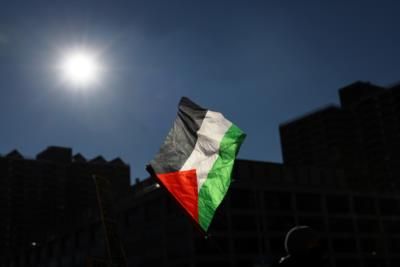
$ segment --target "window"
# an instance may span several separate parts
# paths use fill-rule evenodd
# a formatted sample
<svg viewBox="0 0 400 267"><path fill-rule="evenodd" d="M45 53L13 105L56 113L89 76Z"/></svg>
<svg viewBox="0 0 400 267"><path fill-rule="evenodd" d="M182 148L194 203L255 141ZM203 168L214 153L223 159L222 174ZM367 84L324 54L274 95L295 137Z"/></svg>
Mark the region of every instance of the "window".
<svg viewBox="0 0 400 267"><path fill-rule="evenodd" d="M384 215L390 216L392 215L399 214L400 212L400 201L399 199L389 198L381 198L383 199L379 199L379 206L381 214Z"/></svg>
<svg viewBox="0 0 400 267"><path fill-rule="evenodd" d="M391 238L389 244L390 244L389 249L390 252L394 253L398 253L400 250L400 238Z"/></svg>
<svg viewBox="0 0 400 267"><path fill-rule="evenodd" d="M391 262L391 266L400 266L400 259L392 259Z"/></svg>
<svg viewBox="0 0 400 267"><path fill-rule="evenodd" d="M400 221L398 220L385 220L383 223L384 229L387 234L399 234L400 232Z"/></svg>
<svg viewBox="0 0 400 267"><path fill-rule="evenodd" d="M63 236L60 241L61 245L60 243L60 253L62 256L65 252L67 244L67 238L64 236Z"/></svg>
<svg viewBox="0 0 400 267"><path fill-rule="evenodd" d="M163 265L163 261L162 258L158 257L159 258L154 258L146 260L144 264L141 266L152 267L157 266L161 266Z"/></svg>
<svg viewBox="0 0 400 267"><path fill-rule="evenodd" d="M331 195L326 197L326 203L327 209L329 213L348 213L350 209L349 202L349 198L346 196L335 195Z"/></svg>
<svg viewBox="0 0 400 267"><path fill-rule="evenodd" d="M383 249L383 244L381 240L380 239L370 238L364 238L360 240L360 246L362 251L371 255L375 252L376 253L381 252Z"/></svg>
<svg viewBox="0 0 400 267"><path fill-rule="evenodd" d="M234 240L234 244L235 252L238 254L243 253L254 254L258 253L259 249L258 243L259 245L259 240L255 237L243 237L241 238L237 238Z"/></svg>
<svg viewBox="0 0 400 267"><path fill-rule="evenodd" d="M387 266L385 260L382 258L371 258L373 259L369 258L371 259L367 259L363 262L365 262L365 267L385 267Z"/></svg>
<svg viewBox="0 0 400 267"><path fill-rule="evenodd" d="M352 219L348 218L330 218L329 220L330 230L331 232L338 233L351 233L355 232L354 225Z"/></svg>
<svg viewBox="0 0 400 267"><path fill-rule="evenodd" d="M257 230L257 217L254 215L235 215L234 217L233 215L232 221L233 229L236 231L249 231L256 232Z"/></svg>
<svg viewBox="0 0 400 267"><path fill-rule="evenodd" d="M291 193L285 192L265 192L264 195L264 205L267 210L276 211L291 211L292 209L292 204Z"/></svg>
<svg viewBox="0 0 400 267"><path fill-rule="evenodd" d="M379 225L377 220L371 219L358 219L357 222L358 227L358 231L362 233L379 233L380 231Z"/></svg>
<svg viewBox="0 0 400 267"><path fill-rule="evenodd" d="M48 242L47 249L47 256L48 258L52 258L54 255L54 244L55 246L54 242L50 242L49 244Z"/></svg>
<svg viewBox="0 0 400 267"><path fill-rule="evenodd" d="M299 217L299 224L302 225L307 225L319 232L323 232L326 231L326 227L325 222L323 217L309 216L301 216L303 217Z"/></svg>
<svg viewBox="0 0 400 267"><path fill-rule="evenodd" d="M321 211L321 196L317 194L313 194L309 193L310 194L303 193L305 194L297 194L296 197L297 209L301 211L316 212Z"/></svg>
<svg viewBox="0 0 400 267"><path fill-rule="evenodd" d="M203 255L218 255L218 254L227 252L229 248L229 240L227 237L215 236L211 236L211 237L207 239L200 237L201 238L196 238L194 242L196 254Z"/></svg>
<svg viewBox="0 0 400 267"><path fill-rule="evenodd" d="M255 207L255 195L253 191L252 190L244 189L233 189L230 195L231 204L232 208L237 209L254 209Z"/></svg>
<svg viewBox="0 0 400 267"><path fill-rule="evenodd" d="M173 260L185 258L186 256L190 254L190 247L188 243L189 241L188 239L177 242L175 238L175 242L171 243L167 246L166 247L167 254L169 259L175 259ZM209 240L208 240L209 242L211 241Z"/></svg>
<svg viewBox="0 0 400 267"><path fill-rule="evenodd" d="M285 232L285 233L293 227L295 226L295 222L293 217L291 216L268 216L267 219L267 226L270 231L274 231Z"/></svg>
<svg viewBox="0 0 400 267"><path fill-rule="evenodd" d="M333 250L337 253L352 253L356 252L356 243L354 239L346 238L339 238L341 239L336 239L332 240L332 244Z"/></svg>
<svg viewBox="0 0 400 267"><path fill-rule="evenodd" d="M207 267L211 266L226 267L231 266L230 262L227 260L218 260L212 259L214 260L204 261L199 261L196 265L196 267ZM188 264L186 265L183 266L192 266Z"/></svg>
<svg viewBox="0 0 400 267"><path fill-rule="evenodd" d="M369 197L354 197L354 208L355 212L361 214L372 215L376 214L375 204L375 200L373 198Z"/></svg>
<svg viewBox="0 0 400 267"><path fill-rule="evenodd" d="M336 262L336 266L341 267L356 267L360 266L360 262L355 259L337 259Z"/></svg>

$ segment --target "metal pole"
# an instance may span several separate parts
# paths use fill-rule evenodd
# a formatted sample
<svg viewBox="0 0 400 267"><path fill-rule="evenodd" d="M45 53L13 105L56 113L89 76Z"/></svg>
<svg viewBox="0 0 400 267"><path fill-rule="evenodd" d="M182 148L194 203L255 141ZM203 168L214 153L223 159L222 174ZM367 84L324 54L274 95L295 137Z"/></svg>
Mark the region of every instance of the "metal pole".
<svg viewBox="0 0 400 267"><path fill-rule="evenodd" d="M92 175L93 178L95 183L97 199L100 212L101 221L102 221L105 238L106 243L106 247L108 255L110 267L113 266L110 243L108 236L107 229L104 216L103 210L102 203L100 198L99 187L97 183L97 179L96 175Z"/></svg>

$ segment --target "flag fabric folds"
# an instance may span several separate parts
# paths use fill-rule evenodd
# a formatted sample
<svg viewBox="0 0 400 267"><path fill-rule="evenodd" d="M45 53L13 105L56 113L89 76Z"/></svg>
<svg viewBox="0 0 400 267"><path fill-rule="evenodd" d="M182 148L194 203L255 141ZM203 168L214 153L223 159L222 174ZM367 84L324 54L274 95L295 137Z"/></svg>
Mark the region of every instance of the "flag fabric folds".
<svg viewBox="0 0 400 267"><path fill-rule="evenodd" d="M186 211L199 225L203 230L207 231L217 208L222 201L231 183L231 174L236 156L245 135L239 128L228 120L220 113L202 108L184 96L179 104L177 117L160 150L148 167L148 171L157 178L160 182Z"/></svg>

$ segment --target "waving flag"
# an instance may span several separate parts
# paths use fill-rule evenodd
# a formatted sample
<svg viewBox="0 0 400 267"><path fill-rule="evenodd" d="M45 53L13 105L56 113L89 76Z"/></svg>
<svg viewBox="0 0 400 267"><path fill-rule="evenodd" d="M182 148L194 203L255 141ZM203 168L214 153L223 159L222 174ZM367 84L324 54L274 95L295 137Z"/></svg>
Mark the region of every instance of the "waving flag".
<svg viewBox="0 0 400 267"><path fill-rule="evenodd" d="M159 152L148 167L149 172L156 177L186 211L200 226L204 231L208 229L217 208L223 199L229 187L231 180L231 175L236 155L246 135L240 129L229 121L220 113L202 108L184 96L179 103L178 114L173 126Z"/></svg>

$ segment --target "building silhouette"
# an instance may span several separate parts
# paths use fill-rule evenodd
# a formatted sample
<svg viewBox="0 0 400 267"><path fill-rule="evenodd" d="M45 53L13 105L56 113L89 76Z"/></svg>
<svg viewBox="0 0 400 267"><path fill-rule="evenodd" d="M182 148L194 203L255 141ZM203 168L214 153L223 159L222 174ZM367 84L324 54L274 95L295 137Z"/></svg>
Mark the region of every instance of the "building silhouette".
<svg viewBox="0 0 400 267"><path fill-rule="evenodd" d="M208 238L204 237L165 191L151 178L138 182L132 186L130 194L116 205L116 219L119 224L119 234L129 266L270 266L285 254L283 244L285 233L295 225L310 225L320 233L323 245L326 250L329 266L361 266L399 266L400 260L398 253L400 246L400 199L398 194L390 193L356 192L348 186L343 172L326 168L292 166L274 163L238 160L234 169L232 186L212 222ZM107 255L102 224L99 219L93 219L45 243L17 256L1 266L88 266L92 262L97 262L97 266L106 266Z"/></svg>
<svg viewBox="0 0 400 267"><path fill-rule="evenodd" d="M96 195L92 175L102 175L112 178L112 191L115 197L122 196L128 192L130 180L129 166L118 158L108 163L100 156L88 161L80 154L72 155L72 150L68 148L56 147L49 147L34 158L28 158L23 156L16 150L0 157L0 210L1 214L0 218L0 257L35 247L64 231L82 223L82 219L97 216L97 208Z"/></svg>
<svg viewBox="0 0 400 267"><path fill-rule="evenodd" d="M340 106L332 105L311 113L280 126L280 130L283 158L285 164L301 164L344 169L349 180L355 189L390 191L399 191L400 185L399 175L400 169L400 86L396 85L388 88L381 87L367 82L356 82L339 90L340 100Z"/></svg>
<svg viewBox="0 0 400 267"><path fill-rule="evenodd" d="M398 190L398 141L400 126L400 101L398 86L385 88L362 82L357 82L339 90L341 106L329 106L282 125L280 129L284 164L237 159L232 176L232 185L216 214L206 238L159 184L152 178L137 181L130 187L126 186L129 176L129 167L118 160L107 163L100 157L88 162L79 156L72 157L70 163L56 164L61 181L72 179L74 183L59 190L66 195L48 195L48 200L75 207L85 202L84 207L93 207L94 195L93 187L89 185L89 174L99 171L106 177L118 177L117 187L109 187L111 191L122 197L113 201L113 216L109 215L110 220L116 222L113 234L104 230L104 224L96 210L91 216L79 217L76 211L70 211L75 223L66 223L52 235L46 235L42 242L11 253L0 263L1 267L17 267L107 266L107 246L123 250L120 254L126 257L127 266L188 266L192 267L209 266L270 266L285 255L283 242L286 232L295 225L309 225L319 232L326 255L327 265L333 267L400 267L400 194ZM1 159L23 160L16 151ZM54 177L57 171L45 170L37 176ZM20 170L24 173L33 168L15 165L14 171ZM43 224L50 225L55 216L43 217ZM48 213L56 212L57 204L51 204ZM54 160L64 158L53 153L49 153ZM39 154L35 162L47 162ZM11 164L0 160L2 169ZM40 178L43 184L50 184L46 178ZM107 242L107 235L113 236L113 242ZM46 191L38 191L37 195L46 196ZM3 233L16 234L15 229ZM23 201L10 204L17 207Z"/></svg>

